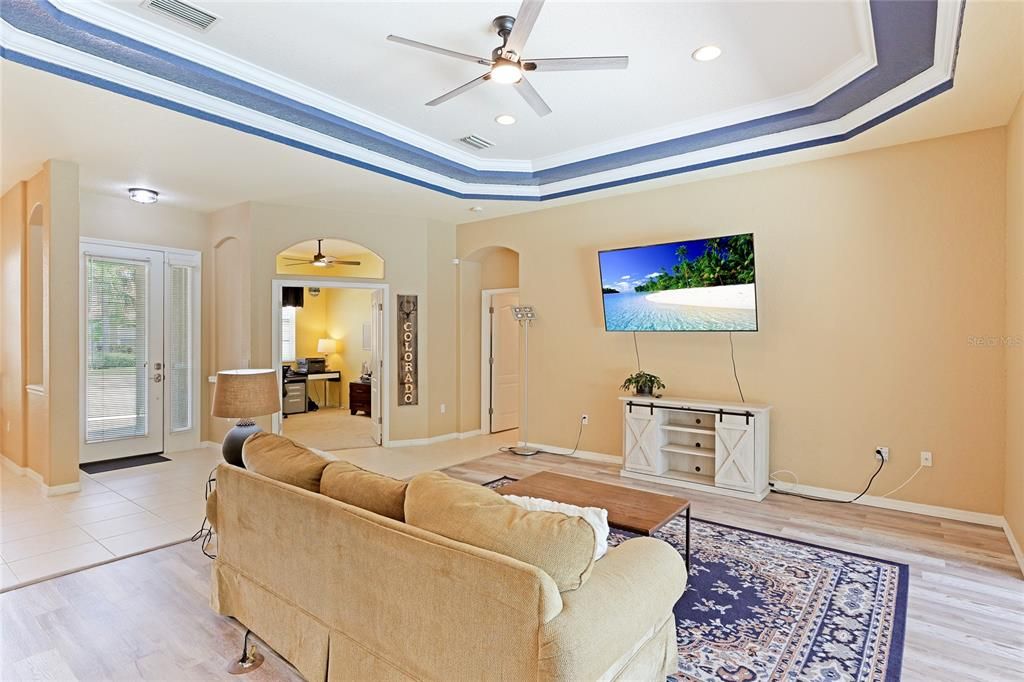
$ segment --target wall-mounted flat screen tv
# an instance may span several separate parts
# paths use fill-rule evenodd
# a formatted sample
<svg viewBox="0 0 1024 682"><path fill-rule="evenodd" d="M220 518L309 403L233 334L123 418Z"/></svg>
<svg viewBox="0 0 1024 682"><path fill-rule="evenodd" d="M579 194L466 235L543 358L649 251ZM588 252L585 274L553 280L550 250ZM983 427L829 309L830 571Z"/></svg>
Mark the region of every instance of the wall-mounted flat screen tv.
<svg viewBox="0 0 1024 682"><path fill-rule="evenodd" d="M753 233L601 251L599 255L605 328L610 331L757 331L754 243Z"/></svg>

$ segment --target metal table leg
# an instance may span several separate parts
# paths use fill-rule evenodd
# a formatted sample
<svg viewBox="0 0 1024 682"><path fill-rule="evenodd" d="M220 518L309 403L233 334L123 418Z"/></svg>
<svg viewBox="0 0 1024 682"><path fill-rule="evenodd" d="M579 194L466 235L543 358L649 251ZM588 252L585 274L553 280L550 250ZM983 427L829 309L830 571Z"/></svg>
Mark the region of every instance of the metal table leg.
<svg viewBox="0 0 1024 682"><path fill-rule="evenodd" d="M690 507L687 506L685 514L685 524L686 528L685 539L685 563L688 573L690 568L690 542L691 536L690 532L691 528L690 519Z"/></svg>

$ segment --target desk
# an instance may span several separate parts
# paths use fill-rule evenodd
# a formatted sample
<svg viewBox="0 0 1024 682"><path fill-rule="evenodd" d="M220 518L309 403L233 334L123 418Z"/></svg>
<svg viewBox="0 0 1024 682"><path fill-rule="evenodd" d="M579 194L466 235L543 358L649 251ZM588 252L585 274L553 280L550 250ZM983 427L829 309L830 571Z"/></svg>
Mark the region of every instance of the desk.
<svg viewBox="0 0 1024 682"><path fill-rule="evenodd" d="M323 381L324 395L324 407L329 407L329 392L327 382L341 382L341 371L327 371L325 372L310 374L306 375L306 383L314 381ZM339 408L341 404L341 397L339 392Z"/></svg>

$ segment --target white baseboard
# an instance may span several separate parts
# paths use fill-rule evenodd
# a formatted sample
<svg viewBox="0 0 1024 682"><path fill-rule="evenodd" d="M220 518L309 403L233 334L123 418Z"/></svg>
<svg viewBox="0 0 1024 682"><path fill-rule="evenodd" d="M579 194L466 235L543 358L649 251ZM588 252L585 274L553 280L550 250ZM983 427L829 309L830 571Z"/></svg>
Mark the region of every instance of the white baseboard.
<svg viewBox="0 0 1024 682"><path fill-rule="evenodd" d="M79 492L81 491L81 484L78 482L72 483L55 486L48 486L41 484L47 497L50 497Z"/></svg>
<svg viewBox="0 0 1024 682"><path fill-rule="evenodd" d="M0 459L4 468L6 468L16 475L21 476L26 476L27 474L28 468L16 464L5 455L0 455Z"/></svg>
<svg viewBox="0 0 1024 682"><path fill-rule="evenodd" d="M933 505L905 501L888 498L867 495L857 500L855 504L906 512L941 518L955 520L1002 528L1005 522L1002 516ZM834 500L848 500L854 495L849 492L791 483L778 482L774 484L777 490L804 494Z"/></svg>
<svg viewBox="0 0 1024 682"><path fill-rule="evenodd" d="M202 441L200 444L201 447L206 447L221 448L223 444L210 441Z"/></svg>
<svg viewBox="0 0 1024 682"><path fill-rule="evenodd" d="M384 447L397 447L395 448L429 445L456 439L460 438L460 434L455 432L449 433L427 438L396 440L384 441Z"/></svg>
<svg viewBox="0 0 1024 682"><path fill-rule="evenodd" d="M465 439L474 437L484 435L483 429L475 429L477 430L457 433L458 439Z"/></svg>
<svg viewBox="0 0 1024 682"><path fill-rule="evenodd" d="M0 459L4 468L6 468L16 475L27 477L39 485L45 496L49 497L78 492L81 490L81 484L78 482L53 486L46 485L42 476L37 472L28 467L24 467L16 464L4 455L0 455Z"/></svg>
<svg viewBox="0 0 1024 682"><path fill-rule="evenodd" d="M1024 576L1024 551L1014 534L1007 520L1004 517L1002 526L1022 574Z"/></svg>
<svg viewBox="0 0 1024 682"><path fill-rule="evenodd" d="M550 454L606 463L619 464L623 461L621 457L603 453L581 450L577 450L573 453L571 449L568 450L551 445L531 442L529 443L519 442L518 445L530 447L544 451L546 454Z"/></svg>

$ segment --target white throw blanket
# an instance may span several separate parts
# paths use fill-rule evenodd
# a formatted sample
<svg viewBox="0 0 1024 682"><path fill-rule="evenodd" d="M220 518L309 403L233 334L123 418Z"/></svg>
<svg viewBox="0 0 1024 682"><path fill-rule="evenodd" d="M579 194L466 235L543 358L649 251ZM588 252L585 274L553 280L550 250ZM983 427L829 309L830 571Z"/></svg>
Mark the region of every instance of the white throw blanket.
<svg viewBox="0 0 1024 682"><path fill-rule="evenodd" d="M525 509L532 511L546 511L557 512L572 516L577 516L582 518L593 527L596 539L594 555L595 561L604 556L608 549L608 542L609 530L607 510L595 507L582 507L555 501L539 498L510 495L503 495L505 499Z"/></svg>

